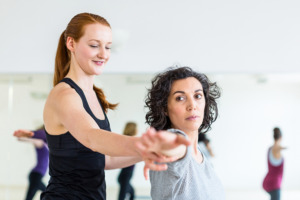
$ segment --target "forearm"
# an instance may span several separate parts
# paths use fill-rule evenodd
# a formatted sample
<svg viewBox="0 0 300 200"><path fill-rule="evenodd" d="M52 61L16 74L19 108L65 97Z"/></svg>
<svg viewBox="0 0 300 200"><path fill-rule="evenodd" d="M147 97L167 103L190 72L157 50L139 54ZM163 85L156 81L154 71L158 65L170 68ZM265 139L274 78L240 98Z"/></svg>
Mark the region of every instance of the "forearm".
<svg viewBox="0 0 300 200"><path fill-rule="evenodd" d="M90 148L94 151L102 153L102 154L116 157L119 156L139 156L140 158L140 154L135 147L135 143L140 140L140 138L127 136L122 135L99 129L93 129L89 132L88 137L88 141Z"/></svg>
<svg viewBox="0 0 300 200"><path fill-rule="evenodd" d="M159 153L161 153L163 155L170 157L177 157L179 159L185 156L187 149L188 148L184 145L179 145L179 146L173 149L169 150L160 151Z"/></svg>
<svg viewBox="0 0 300 200"><path fill-rule="evenodd" d="M19 129L19 130L14 131L13 135L16 137L33 137L34 133L31 131L23 129Z"/></svg>
<svg viewBox="0 0 300 200"><path fill-rule="evenodd" d="M122 168L130 166L138 162L142 161L142 158L140 156L130 157L117 157L105 156L105 170L108 170Z"/></svg>
<svg viewBox="0 0 300 200"><path fill-rule="evenodd" d="M46 135L44 130L42 129L38 130L32 132L34 133L32 137L33 138L40 139L46 141Z"/></svg>
<svg viewBox="0 0 300 200"><path fill-rule="evenodd" d="M45 145L44 144L43 140L39 139L30 138L24 137L19 137L18 140L21 141L32 143L36 148L41 148Z"/></svg>

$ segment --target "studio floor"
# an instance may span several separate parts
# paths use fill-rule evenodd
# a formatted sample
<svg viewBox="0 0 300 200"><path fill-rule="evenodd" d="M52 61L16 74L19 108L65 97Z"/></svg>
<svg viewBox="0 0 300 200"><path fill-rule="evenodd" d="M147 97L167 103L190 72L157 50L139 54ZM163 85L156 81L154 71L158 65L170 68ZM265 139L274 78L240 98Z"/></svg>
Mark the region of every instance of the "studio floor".
<svg viewBox="0 0 300 200"><path fill-rule="evenodd" d="M227 189L226 192L226 199L229 200L269 200L269 196L262 190L239 190ZM0 186L0 200L20 200L24 199L24 196L26 188L21 186ZM300 189L298 190L282 190L282 200L299 200L300 198ZM137 196L135 200L151 200L150 194L150 190L147 188L136 188L136 193ZM107 190L107 200L117 200L118 188L112 187L108 187ZM34 200L39 200L39 197L40 193L36 193Z"/></svg>

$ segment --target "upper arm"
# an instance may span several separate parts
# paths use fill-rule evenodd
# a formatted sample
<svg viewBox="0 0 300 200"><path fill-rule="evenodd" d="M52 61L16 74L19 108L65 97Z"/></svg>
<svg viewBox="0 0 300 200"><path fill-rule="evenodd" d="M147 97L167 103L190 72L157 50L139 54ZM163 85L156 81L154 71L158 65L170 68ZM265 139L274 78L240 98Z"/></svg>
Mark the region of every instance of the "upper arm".
<svg viewBox="0 0 300 200"><path fill-rule="evenodd" d="M91 146L88 139L88 134L85 134L92 129L100 128L93 119L85 110L81 99L74 89L67 87L60 86L52 91L49 96L45 105L44 113L44 117L45 127L48 133L56 135L64 133L68 131L72 134L72 136L85 146L89 148Z"/></svg>
<svg viewBox="0 0 300 200"><path fill-rule="evenodd" d="M66 133L68 130L72 136L83 145L88 148L106 155L117 156L130 156L139 155L138 151L135 149L134 144L138 139L133 137L125 136L110 132L99 128L98 124L95 121L86 111L83 106L83 103L80 97L74 89L65 86L65 85L59 85L58 89L54 87L54 91L50 93L46 102L44 112L44 120L45 128L49 134L56 135Z"/></svg>

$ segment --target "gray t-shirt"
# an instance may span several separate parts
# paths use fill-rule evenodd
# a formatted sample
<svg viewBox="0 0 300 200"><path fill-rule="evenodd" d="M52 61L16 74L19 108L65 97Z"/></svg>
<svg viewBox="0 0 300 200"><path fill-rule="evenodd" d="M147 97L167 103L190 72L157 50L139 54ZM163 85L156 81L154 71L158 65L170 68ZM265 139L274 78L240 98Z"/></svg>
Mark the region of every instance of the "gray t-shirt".
<svg viewBox="0 0 300 200"><path fill-rule="evenodd" d="M211 164L208 160L203 154L203 161L200 165L192 156L192 148L190 145L187 149L186 155L181 159L177 161L167 164L169 168L165 171L150 171L151 192L151 196L153 200L225 200L225 195L223 187L220 181L216 175ZM186 136L182 131L175 129L169 129L168 131L174 132L182 134ZM197 149L201 152L199 148Z"/></svg>

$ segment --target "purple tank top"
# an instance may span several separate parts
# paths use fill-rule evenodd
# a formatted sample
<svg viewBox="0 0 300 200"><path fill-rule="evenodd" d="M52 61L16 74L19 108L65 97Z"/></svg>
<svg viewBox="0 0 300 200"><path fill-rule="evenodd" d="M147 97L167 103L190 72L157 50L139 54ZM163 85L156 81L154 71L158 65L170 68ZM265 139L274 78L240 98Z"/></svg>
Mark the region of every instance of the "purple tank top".
<svg viewBox="0 0 300 200"><path fill-rule="evenodd" d="M281 188L281 184L283 175L284 159L279 166L273 166L270 161L269 156L269 154L271 150L271 148L269 148L268 155L267 154L268 162L268 172L263 182L263 188L268 192L272 191L273 190L279 189Z"/></svg>
<svg viewBox="0 0 300 200"><path fill-rule="evenodd" d="M34 132L34 136L32 138L38 139L42 139L44 142L44 144L42 148L35 148L36 152L37 159L37 163L36 165L32 170L33 172L37 172L43 175L44 176L48 168L49 162L49 152L47 143L46 139L46 135L44 129L39 129L41 130L32 131Z"/></svg>

